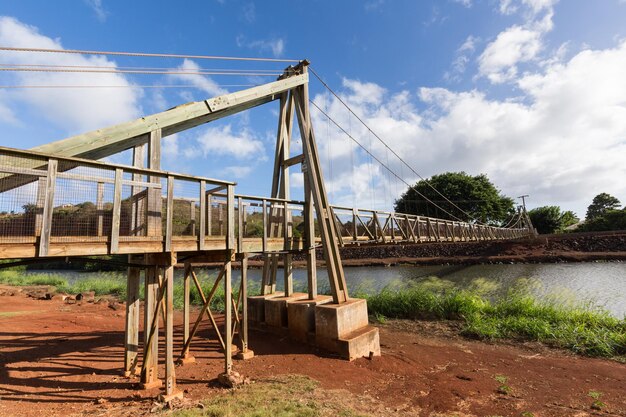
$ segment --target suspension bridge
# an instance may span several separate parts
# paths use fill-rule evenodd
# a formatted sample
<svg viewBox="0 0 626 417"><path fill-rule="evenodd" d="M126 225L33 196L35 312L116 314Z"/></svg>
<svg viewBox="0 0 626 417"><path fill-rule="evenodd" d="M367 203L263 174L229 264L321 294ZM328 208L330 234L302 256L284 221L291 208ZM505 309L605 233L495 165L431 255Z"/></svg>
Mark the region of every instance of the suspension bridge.
<svg viewBox="0 0 626 417"><path fill-rule="evenodd" d="M423 242L458 242L521 239L534 233L526 212L521 210L504 228L471 221L457 205L446 199L459 213L453 214L431 201L433 205L450 215L445 219L356 207L331 205L327 194L310 108L310 103L393 175L410 185L309 98L309 63L303 60L282 70L275 81L205 100L186 104L128 122L82 134L26 150L0 147L0 259L12 260L4 265L62 258L126 255L128 268L124 368L125 376L139 375L144 388L163 386L165 401L183 395L176 387L175 362L186 364L193 362L192 347L199 326L206 316L224 353L224 377L232 373L232 358L249 359L254 355L249 347L248 326L283 330L294 338L340 354L347 359L380 354L378 330L368 324L366 301L349 297L338 247L345 245L416 244ZM237 195L235 182L161 170L161 142L164 137L276 101L278 105L277 134L270 196ZM182 351L174 352L173 282L175 265L184 266L184 297ZM264 259L260 296L247 295L247 262L254 255ZM292 256L304 252L307 266L307 293L294 293ZM220 271L207 295L203 291L193 268L208 262L221 263ZM84 72L133 71L137 69L75 68L36 65L5 67L0 70ZM331 295L318 295L316 248L323 252ZM291 199L289 168L299 165L304 176L304 199ZM224 325L219 327L210 305L220 285L224 288ZM200 293L204 304L193 321L189 297L192 284ZM100 160L132 149L132 165L122 165ZM159 331L164 331L164 382L159 375ZM297 122L303 151L292 155L293 123ZM241 263L240 288L233 289L232 262ZM117 54L92 51L30 50L25 51L46 53ZM140 284L144 284L143 335L140 339ZM236 74L269 76L271 72L231 71ZM278 269L282 269L283 291L277 291ZM218 71L198 71L196 75L210 75ZM386 147L408 167L406 162L385 143ZM0 48L18 53L25 49ZM315 74L325 87L335 94L321 78Z"/></svg>

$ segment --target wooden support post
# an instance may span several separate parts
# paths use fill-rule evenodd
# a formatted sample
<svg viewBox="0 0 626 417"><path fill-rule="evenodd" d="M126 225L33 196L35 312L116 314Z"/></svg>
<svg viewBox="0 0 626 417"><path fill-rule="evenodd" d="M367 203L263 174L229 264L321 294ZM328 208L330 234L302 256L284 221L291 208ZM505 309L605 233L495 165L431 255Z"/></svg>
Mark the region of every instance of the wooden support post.
<svg viewBox="0 0 626 417"><path fill-rule="evenodd" d="M144 356L144 362L142 366L141 379L142 386L147 389L161 386L161 382L158 378L158 321L159 321L157 305L159 289L158 271L158 267L153 265L148 265L145 274L145 285L144 296L145 300L144 307L144 352L148 354ZM150 336L150 330L154 321L157 321L152 338ZM146 262L152 259L148 256L146 256Z"/></svg>
<svg viewBox="0 0 626 417"><path fill-rule="evenodd" d="M358 241L358 231L357 222L358 210L357 208L353 208L352 224L353 232L353 241L356 242Z"/></svg>
<svg viewBox="0 0 626 417"><path fill-rule="evenodd" d="M37 188L36 210L35 217L34 232L34 236L41 236L43 220L43 214L46 197L47 183L47 177L40 177L38 181Z"/></svg>
<svg viewBox="0 0 626 417"><path fill-rule="evenodd" d="M140 268L128 268L127 277L126 323L125 330L125 346L124 369L124 376L129 377L135 373L139 350L139 330L140 308Z"/></svg>
<svg viewBox="0 0 626 417"><path fill-rule="evenodd" d="M235 250L235 240L234 231L235 227L234 208L234 185L227 185L227 197L226 208L227 214L226 218L227 234L226 238L227 258L224 264L224 287L225 321L224 329L225 333L224 344L225 342L225 374L228 375L232 372L232 260Z"/></svg>
<svg viewBox="0 0 626 417"><path fill-rule="evenodd" d="M167 176L167 188L166 211L166 220L165 243L165 252L170 252L171 250L173 231L173 219L174 203L173 205L174 197L174 176Z"/></svg>
<svg viewBox="0 0 626 417"><path fill-rule="evenodd" d="M248 296L247 289L247 284L248 276L247 278L248 266L248 255L244 253L241 262L241 282L239 298L240 298L242 306L242 313L239 331L240 332L241 346L241 351L237 354L237 358L246 360L251 358L254 356L254 352L249 348L248 325L248 311L247 300Z"/></svg>
<svg viewBox="0 0 626 417"><path fill-rule="evenodd" d="M182 398L183 392L176 389L176 382L173 353L174 335L174 313L173 301L174 295L174 266L176 263L176 254L171 252L171 258L169 264L165 268L166 301L165 304L165 396L162 398L164 402L168 402L175 398Z"/></svg>
<svg viewBox="0 0 626 417"><path fill-rule="evenodd" d="M206 212L207 208L206 201L207 196L205 194L206 186L206 182L202 179L200 182L199 199L200 197L200 220L198 238L198 249L201 251L205 249L206 223Z"/></svg>
<svg viewBox="0 0 626 417"><path fill-rule="evenodd" d="M244 233L243 226L244 214L245 210L243 206L243 199L239 196L237 200L238 201L237 208L238 206L237 215L237 223L238 221L237 228L237 251L241 253L243 252L243 241Z"/></svg>
<svg viewBox="0 0 626 417"><path fill-rule="evenodd" d="M161 218L162 214L162 190L159 188L149 188L147 192L148 194L148 201L147 205L148 209L147 234L149 236L162 236L162 222ZM160 169L161 151L161 130L157 129L150 133L149 144L149 168L156 170ZM155 183L160 183L161 178L157 176L150 176L150 182Z"/></svg>
<svg viewBox="0 0 626 417"><path fill-rule="evenodd" d="M54 159L49 159L48 164L47 178L46 185L45 198L43 210L43 215L41 225L39 247L38 256L47 256L48 252L52 228L52 224L54 205L54 198L58 165L58 161Z"/></svg>
<svg viewBox="0 0 626 417"><path fill-rule="evenodd" d="M315 241L314 214L313 200L308 178L305 174L304 179L304 195L305 199L304 212L305 242L306 248L307 282L308 286L308 295L310 300L316 300L318 292L316 260Z"/></svg>
<svg viewBox="0 0 626 417"><path fill-rule="evenodd" d="M212 194L208 192L207 197L207 234L208 236L212 236Z"/></svg>
<svg viewBox="0 0 626 417"><path fill-rule="evenodd" d="M120 227L122 191L122 178L123 172L121 168L117 168L115 172L113 206L111 230L110 241L110 253L114 254L118 252L119 248L119 239Z"/></svg>
<svg viewBox="0 0 626 417"><path fill-rule="evenodd" d="M183 284L184 288L183 309L183 345L187 345L190 338L190 285L191 281L192 267L190 263L186 262L184 266L184 280ZM189 354L188 349L185 353L184 351L180 361L183 363L193 362L193 358Z"/></svg>

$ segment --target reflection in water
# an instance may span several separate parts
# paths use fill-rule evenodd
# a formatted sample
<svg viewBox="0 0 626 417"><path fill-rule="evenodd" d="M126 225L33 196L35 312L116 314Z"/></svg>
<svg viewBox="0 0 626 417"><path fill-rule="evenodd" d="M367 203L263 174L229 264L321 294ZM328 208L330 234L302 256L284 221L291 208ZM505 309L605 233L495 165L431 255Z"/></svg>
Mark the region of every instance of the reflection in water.
<svg viewBox="0 0 626 417"><path fill-rule="evenodd" d="M346 267L345 271L348 288L351 295L377 292L384 288L398 289L416 283L427 285L435 289L459 288L474 290L494 300L505 296L512 291L525 291L541 299L563 304L579 304L583 303L604 308L620 318L626 316L626 263L572 263L568 264L510 264L459 266L405 266L383 267ZM306 292L306 270L297 268L294 272L294 290ZM67 271L54 271L73 281L99 274ZM328 292L327 276L324 268L318 268L318 279L321 293ZM259 288L261 269L251 269L248 274L251 281L250 288ZM278 270L277 289L283 289L282 270ZM214 270L198 271L201 278L216 274ZM233 286L239 281L239 270L233 270ZM182 276L182 270L176 270L176 277ZM120 279L124 279L124 272L119 272Z"/></svg>

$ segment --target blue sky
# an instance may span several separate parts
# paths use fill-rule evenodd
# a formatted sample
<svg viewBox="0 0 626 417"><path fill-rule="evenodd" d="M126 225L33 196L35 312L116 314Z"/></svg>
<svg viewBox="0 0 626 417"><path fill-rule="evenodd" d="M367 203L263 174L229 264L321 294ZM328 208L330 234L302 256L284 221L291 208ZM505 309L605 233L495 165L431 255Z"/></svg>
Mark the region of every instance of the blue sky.
<svg viewBox="0 0 626 417"><path fill-rule="evenodd" d="M314 67L369 124L423 176L460 169L472 174L486 173L507 196L530 194L529 206L556 204L582 215L593 196L606 190L626 202L626 76L626 0L545 0L303 1L259 2L228 0L173 2L154 1L64 0L49 2L23 0L0 3L0 46L59 47L69 49L309 59ZM75 84L141 86L182 85L186 88L0 89L1 145L28 148L86 131L239 89L222 85L258 84L273 79L195 75L67 74L1 72L0 85ZM238 181L238 193L269 194L277 103L165 139L163 164L166 169ZM314 121L332 203L387 209L405 187L359 149L317 112ZM1 64L97 65L128 67L281 69L285 64L241 64L197 60L137 58L0 52ZM418 178L392 156L315 81L310 82L313 99L410 184ZM300 194L301 176L294 168L291 174L296 199ZM126 155L114 160L125 163ZM293 153L299 151L296 137Z"/></svg>

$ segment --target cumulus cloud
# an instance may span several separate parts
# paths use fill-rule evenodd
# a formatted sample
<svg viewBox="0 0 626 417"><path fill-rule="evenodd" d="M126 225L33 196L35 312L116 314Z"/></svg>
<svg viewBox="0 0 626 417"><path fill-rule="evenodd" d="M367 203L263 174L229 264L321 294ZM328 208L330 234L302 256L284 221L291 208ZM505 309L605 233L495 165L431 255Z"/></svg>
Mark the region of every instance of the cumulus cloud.
<svg viewBox="0 0 626 417"><path fill-rule="evenodd" d="M523 24L510 26L498 34L495 40L489 43L478 59L479 69L479 75L487 77L492 83L497 84L513 80L517 77L519 70L519 65L537 60L544 47L543 42L544 35L552 30L553 24L554 6L559 0L501 0L499 4L499 12L507 15L523 10L525 20Z"/></svg>
<svg viewBox="0 0 626 417"><path fill-rule="evenodd" d="M25 89L6 91L0 103L12 107L17 104L24 104L36 110L40 116L70 134L78 133L123 122L137 117L141 114L139 102L143 90L137 88L90 88L88 89ZM132 86L131 82L121 74L109 74L23 72L2 75L2 80L10 85L99 85ZM60 49L64 49L60 41L40 34L37 28L23 23L13 17L0 17L0 42L3 46ZM99 66L116 67L115 62L103 57L90 57L73 54L50 54L4 51L3 56L3 63L15 65L29 65L33 64L83 66ZM0 110L3 119L20 117L9 114Z"/></svg>
<svg viewBox="0 0 626 417"><path fill-rule="evenodd" d="M214 80L207 76L198 74L170 74L169 77L173 80L178 80L189 84L205 92L212 97L226 94L228 91L220 87ZM182 64L176 69L180 71L197 72L201 71L201 67L193 60L185 58Z"/></svg>
<svg viewBox="0 0 626 417"><path fill-rule="evenodd" d="M626 177L626 78L626 40L610 49L582 51L566 62L557 62L518 79L516 83L523 95L518 100L494 99L477 90L456 92L443 88L421 88L416 95L406 92L391 95L380 86L363 84L365 90L377 92L370 101L365 101L360 91L362 82L346 79L341 95L369 125L423 176L449 171L465 171L472 174L485 173L509 196L531 194L531 205L556 204L584 215L585 208L598 192L608 192L622 199L626 199L626 184L616 179ZM364 190L373 183L376 187L376 205L391 201L385 195L398 196L397 188L405 188L397 181L391 181L383 168L373 173L360 167L371 162L369 157L348 142L344 134L327 126L325 119L318 114L314 116L320 155L330 160L323 170L327 179L332 163L334 190L349 203L354 195L365 204L371 199ZM315 97L316 104L325 109L344 127L351 126L351 134L357 138L381 160L412 184L417 178L395 158L332 98L320 95ZM413 102L427 106L424 110L418 110ZM355 176L352 165L362 174Z"/></svg>
<svg viewBox="0 0 626 417"><path fill-rule="evenodd" d="M493 83L499 83L516 78L518 70L516 65L533 60L542 49L541 34L539 31L526 29L519 26L513 26L499 34L495 40L488 45L479 58L479 72L483 75L487 76Z"/></svg>
<svg viewBox="0 0 626 417"><path fill-rule="evenodd" d="M265 157L265 151L263 141L255 136L249 129L245 128L237 133L233 132L232 125L228 124L220 127L207 127L203 134L196 138L196 142L197 146L191 146L185 149L184 152L186 157L195 157L200 155L207 156L228 156L237 159L250 159L254 158L263 160Z"/></svg>

